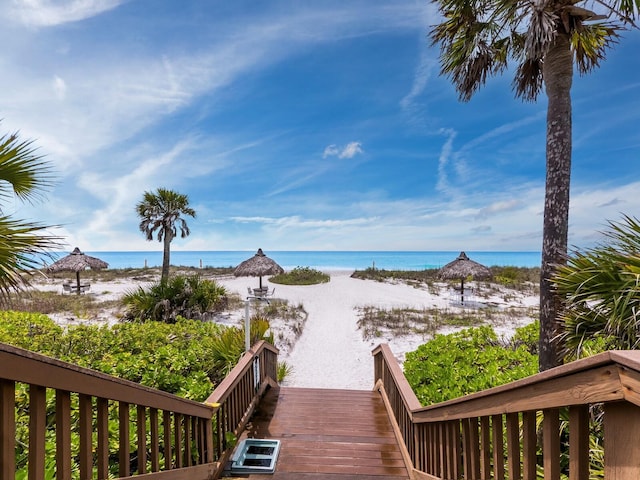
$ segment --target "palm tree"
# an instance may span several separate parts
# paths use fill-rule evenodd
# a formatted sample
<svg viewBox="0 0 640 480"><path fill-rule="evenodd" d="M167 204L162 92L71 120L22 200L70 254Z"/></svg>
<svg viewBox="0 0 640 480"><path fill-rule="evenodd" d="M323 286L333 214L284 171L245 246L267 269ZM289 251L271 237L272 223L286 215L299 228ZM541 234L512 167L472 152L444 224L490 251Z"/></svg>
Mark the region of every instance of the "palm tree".
<svg viewBox="0 0 640 480"><path fill-rule="evenodd" d="M585 346L594 340L603 342L602 349L639 349L640 342L640 223L637 219L625 216L622 223L609 222L609 230L604 233L607 242L582 252L575 252L568 260L566 265L561 266L556 270L553 280L559 294L567 299L566 306L561 319L561 337L562 353L572 359L582 357Z"/></svg>
<svg viewBox="0 0 640 480"><path fill-rule="evenodd" d="M507 69L509 60L513 60L517 66L513 85L516 97L535 102L544 85L547 96L546 182L543 228L540 305L540 370L545 370L561 363L556 342L557 320L562 308L559 298L552 291L551 279L555 266L564 263L567 251L567 242L572 141L571 115L572 111L570 95L574 64L580 74L585 74L596 68L605 57L606 50L616 42L620 31L633 26L640 7L640 0L603 0L595 4L608 16L599 15L578 5L585 0L434 0L445 19L429 32L433 43L441 48L441 73L451 78L461 100L468 101L485 82L488 76L500 74Z"/></svg>
<svg viewBox="0 0 640 480"><path fill-rule="evenodd" d="M164 242L163 259L161 278L161 283L165 283L169 277L170 254L170 244L177 235L177 228L179 227L182 239L190 234L189 228L183 216L187 215L195 218L196 212L189 205L188 196L168 189L158 188L157 192L145 192L142 200L136 206L136 211L141 220L139 227L150 242L157 231L157 241Z"/></svg>
<svg viewBox="0 0 640 480"><path fill-rule="evenodd" d="M50 252L60 247L59 238L43 233L50 227L41 224L15 219L0 210L0 300L6 303L12 291L20 291L29 285L29 276L40 267L39 257L50 257ZM31 141L20 140L17 133L4 135L0 137L0 202L11 200L14 196L25 202L32 202L42 199L44 191L54 183L50 166L42 157L36 154Z"/></svg>

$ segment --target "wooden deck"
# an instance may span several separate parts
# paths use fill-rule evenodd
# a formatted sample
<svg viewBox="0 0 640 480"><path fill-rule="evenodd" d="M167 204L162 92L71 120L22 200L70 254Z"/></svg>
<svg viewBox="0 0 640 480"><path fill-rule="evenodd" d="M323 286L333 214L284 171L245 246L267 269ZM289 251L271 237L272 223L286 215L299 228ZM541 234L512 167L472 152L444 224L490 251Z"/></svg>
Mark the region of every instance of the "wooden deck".
<svg viewBox="0 0 640 480"><path fill-rule="evenodd" d="M370 391L309 389L308 388L271 388L261 402L247 430L247 437L280 439L281 447L275 474L268 476L278 480L296 479L303 480L327 479L356 480L367 478L378 480L400 480L409 478L396 437L379 393ZM266 475L251 475L251 479L265 480Z"/></svg>

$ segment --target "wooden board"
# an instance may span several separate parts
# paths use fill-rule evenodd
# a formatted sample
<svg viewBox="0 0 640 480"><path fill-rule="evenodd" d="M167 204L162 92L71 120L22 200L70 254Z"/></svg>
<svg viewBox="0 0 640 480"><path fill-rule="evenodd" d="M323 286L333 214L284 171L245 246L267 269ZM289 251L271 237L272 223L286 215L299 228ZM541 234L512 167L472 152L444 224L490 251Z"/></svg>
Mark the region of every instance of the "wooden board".
<svg viewBox="0 0 640 480"><path fill-rule="evenodd" d="M271 477L277 480L298 479L304 480L333 479L355 480L365 478L377 480L400 480L409 478L408 473L382 400L378 391L332 390L282 387L270 389L262 400L247 429L247 436L253 438L272 438L281 440L281 448L275 472ZM264 475L251 475L252 479L264 479Z"/></svg>

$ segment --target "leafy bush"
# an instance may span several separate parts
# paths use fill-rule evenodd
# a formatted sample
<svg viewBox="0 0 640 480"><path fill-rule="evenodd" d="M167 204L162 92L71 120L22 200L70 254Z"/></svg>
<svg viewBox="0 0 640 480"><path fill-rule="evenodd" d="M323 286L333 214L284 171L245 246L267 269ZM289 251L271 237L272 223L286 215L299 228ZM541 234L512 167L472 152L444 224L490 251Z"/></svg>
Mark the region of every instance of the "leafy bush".
<svg viewBox="0 0 640 480"><path fill-rule="evenodd" d="M307 267L299 267L299 266L288 272L271 277L270 280L273 283L288 285L312 285L322 283L326 283L330 281L330 276L318 270Z"/></svg>
<svg viewBox="0 0 640 480"><path fill-rule="evenodd" d="M202 318L203 314L221 309L225 306L226 294L226 289L212 280L201 279L198 275L187 276L177 275L164 282L160 281L150 286L148 290L141 287L124 295L122 300L127 308L125 315L126 320L174 322L179 315L186 318Z"/></svg>
<svg viewBox="0 0 640 480"><path fill-rule="evenodd" d="M406 378L422 404L426 405L451 399L523 378L537 373L538 360L534 352L537 339L533 333L538 327L533 325L519 329L511 342L506 342L498 338L493 328L486 326L468 329L448 335L437 334L433 340L420 346L417 350L407 353L403 368Z"/></svg>

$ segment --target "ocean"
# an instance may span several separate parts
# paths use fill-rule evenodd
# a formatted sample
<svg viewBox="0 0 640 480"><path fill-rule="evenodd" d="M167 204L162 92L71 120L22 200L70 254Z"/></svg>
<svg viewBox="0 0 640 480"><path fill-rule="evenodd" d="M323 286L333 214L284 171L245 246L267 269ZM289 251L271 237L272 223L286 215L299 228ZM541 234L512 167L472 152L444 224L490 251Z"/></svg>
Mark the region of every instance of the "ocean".
<svg viewBox="0 0 640 480"><path fill-rule="evenodd" d="M308 267L323 270L363 270L369 267L390 270L418 270L438 268L455 259L461 252L445 251L265 251L265 254L287 270L297 267ZM234 267L256 253L251 251L187 251L171 250L170 265L179 266L204 267ZM162 265L162 251L87 251L86 254L96 257L108 263L111 269L154 267ZM536 267L541 263L541 252L512 252L466 251L469 258L489 267L496 266ZM56 254L58 258L70 252Z"/></svg>

